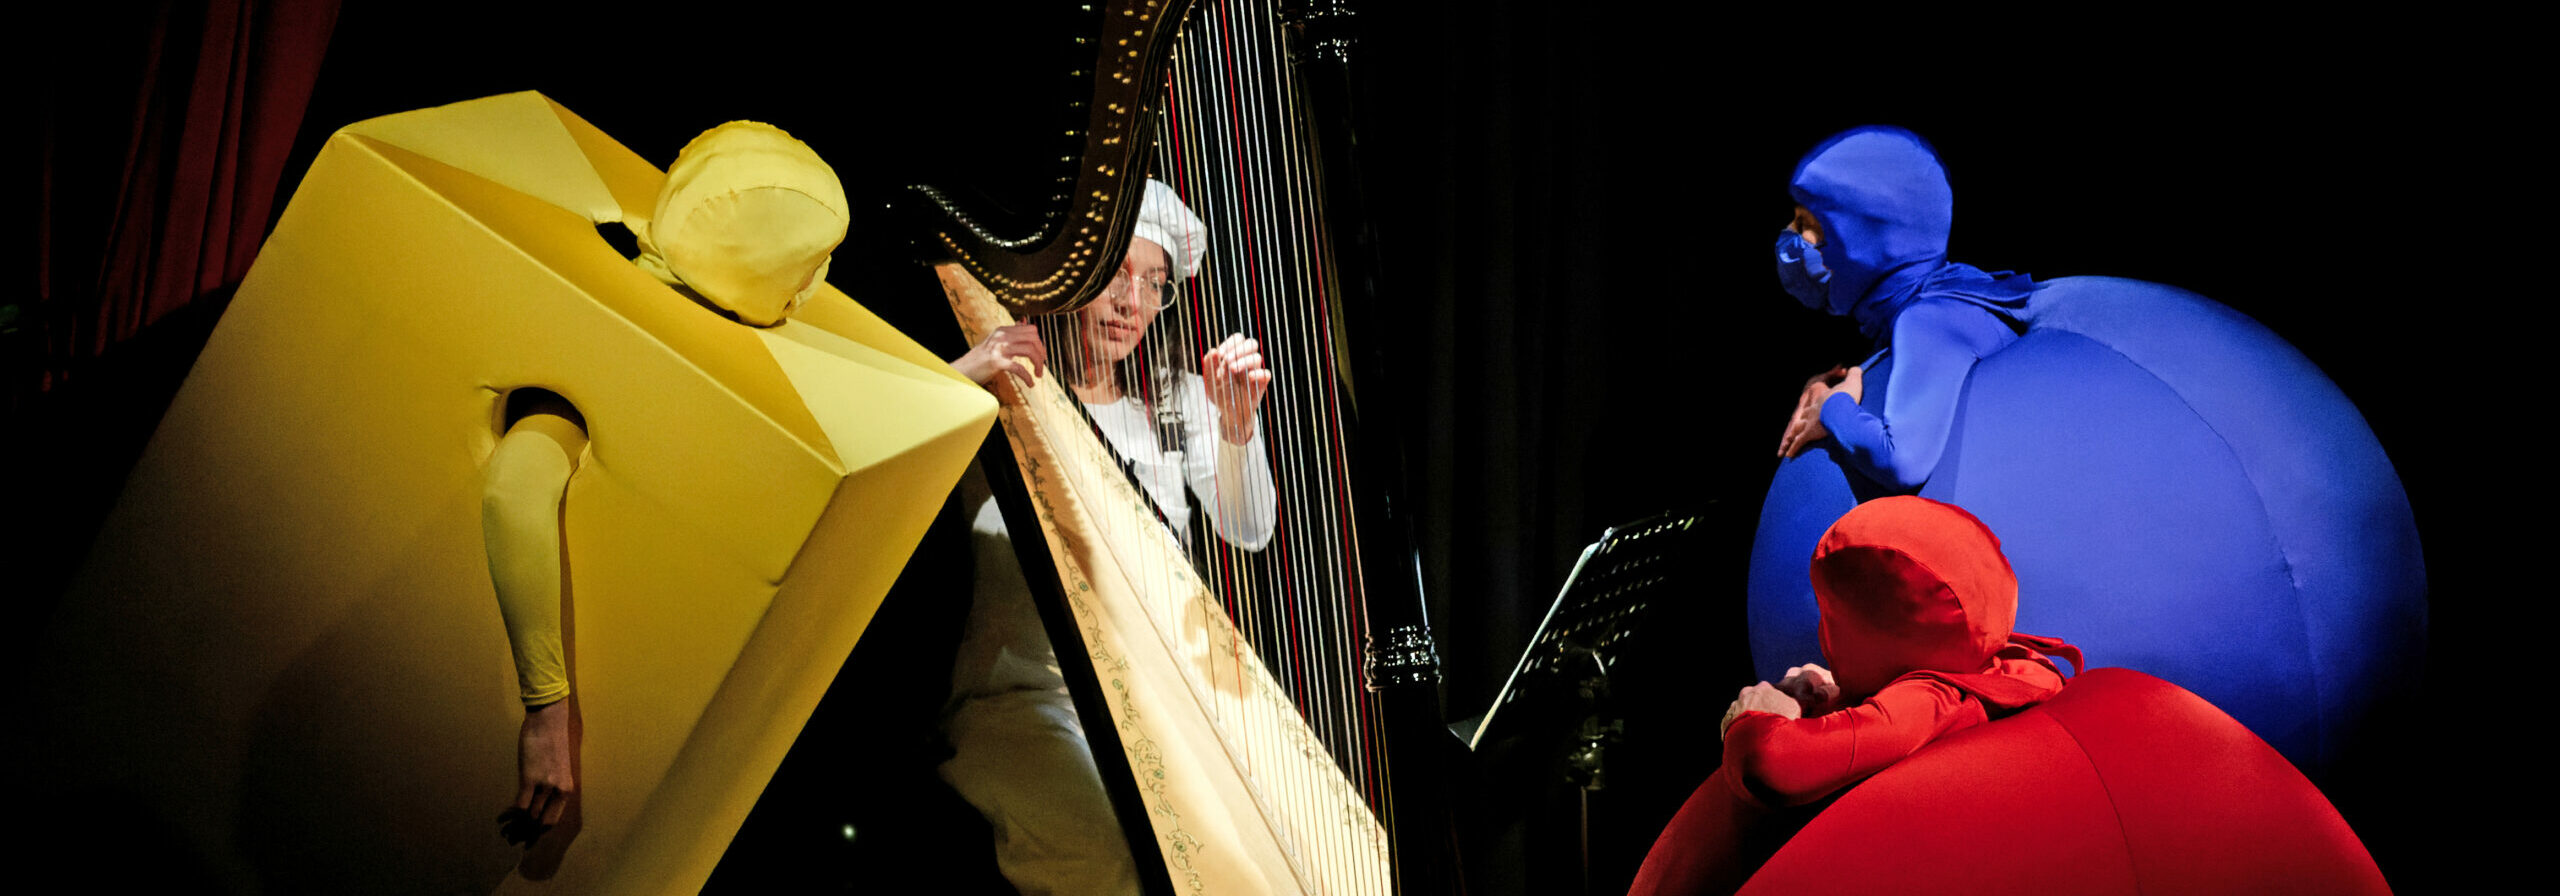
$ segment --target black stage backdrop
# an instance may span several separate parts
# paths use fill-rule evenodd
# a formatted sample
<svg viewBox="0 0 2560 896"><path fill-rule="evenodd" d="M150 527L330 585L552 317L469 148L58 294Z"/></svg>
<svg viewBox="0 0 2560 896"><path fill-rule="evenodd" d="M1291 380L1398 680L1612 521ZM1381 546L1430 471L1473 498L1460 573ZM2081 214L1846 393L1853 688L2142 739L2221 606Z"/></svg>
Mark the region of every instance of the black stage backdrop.
<svg viewBox="0 0 2560 896"><path fill-rule="evenodd" d="M1865 355L1852 325L1802 310L1777 288L1768 246L1791 208L1783 184L1797 155L1834 130L1862 123L1904 124L1938 144L1959 198L1952 257L1994 270L2129 276L2192 288L2259 319L2309 354L2363 410L2406 483L2428 551L2436 669L2454 668L2442 646L2474 643L2484 587L2451 457L2464 442L2505 437L2452 410L2463 391L2512 386L2514 364L2472 350L2470 311L2508 300L2520 241L2485 221L2504 197L2472 166L2502 141L2493 73L2423 61L2398 23L2364 23L2315 45L2278 31L2195 33L2150 22L1836 23L1801 12L1734 16L1679 4L1619 4L1577 14L1525 3L1370 2L1362 51L1362 139L1386 262L1391 344L1432 602L1452 717L1475 715L1493 695L1580 546L1608 525L1665 509L1703 510L1716 525L1720 585L1696 607L1696 714L1712 720L1747 674L1737 648L1744 563L1780 426L1805 375ZM349 3L327 56L287 187L332 129L368 117L514 90L539 89L661 166L699 129L739 117L780 124L833 160L857 202L853 235L835 265L837 285L947 355L960 341L927 271L909 262L881 204L906 183L960 184L1001 200L1028 193L1021 174L1064 96L1064 0L988 10L926 4L891 14L714 4L667 16L624 6L576 15L517 5ZM916 842L902 814L957 826L943 850L981 857L984 832L931 781L929 741L887 721L930 719L944 676L931 659L866 657L867 642L831 698L743 833L713 889L867 890L887 866L929 861L878 845ZM2414 734L2376 742L2371 772L2331 788L2398 885L2423 890L2454 871L2427 833L2465 815L2424 771L2455 759ZM1469 841L1467 867L1474 892L1568 892L1579 887L1570 791L1552 790ZM1713 737L1645 747L1677 758L1595 800L1592 887L1620 891L1653 832L1713 759ZM905 583L881 624L953 625L948 589ZM953 544L929 542L917 567L953 561Z"/></svg>

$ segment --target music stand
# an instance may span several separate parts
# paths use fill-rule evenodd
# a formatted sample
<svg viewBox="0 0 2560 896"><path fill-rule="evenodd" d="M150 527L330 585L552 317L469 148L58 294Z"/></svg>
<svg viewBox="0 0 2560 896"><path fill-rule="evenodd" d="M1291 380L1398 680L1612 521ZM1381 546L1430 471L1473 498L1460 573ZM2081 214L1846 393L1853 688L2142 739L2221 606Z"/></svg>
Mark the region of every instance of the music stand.
<svg viewBox="0 0 2560 896"><path fill-rule="evenodd" d="M1511 740L1562 748L1565 778L1578 787L1584 889L1589 890L1591 810L1589 793L1606 787L1608 747L1624 739L1624 721L1613 702L1610 674L1630 657L1645 656L1662 637L1644 634L1653 607L1704 595L1696 570L1705 552L1703 515L1666 513L1611 527L1584 549L1505 684L1471 732L1463 720L1451 728L1474 752Z"/></svg>
<svg viewBox="0 0 2560 896"><path fill-rule="evenodd" d="M1456 731L1475 750L1503 735L1521 733L1534 724L1525 708L1504 712L1515 704L1540 702L1549 697L1575 692L1576 702L1605 698L1605 694L1577 694L1594 678L1605 685L1609 671L1647 644L1641 628L1653 603L1698 594L1700 586L1692 574L1701 552L1694 540L1704 530L1700 515L1666 513L1611 527L1584 549L1505 684L1472 732Z"/></svg>

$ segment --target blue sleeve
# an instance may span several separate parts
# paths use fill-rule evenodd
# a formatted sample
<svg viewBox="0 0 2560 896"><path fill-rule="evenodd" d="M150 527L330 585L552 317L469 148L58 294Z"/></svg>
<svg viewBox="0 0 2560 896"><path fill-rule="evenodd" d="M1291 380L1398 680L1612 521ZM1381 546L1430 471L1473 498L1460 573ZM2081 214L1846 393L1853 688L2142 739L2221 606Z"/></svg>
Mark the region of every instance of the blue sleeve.
<svg viewBox="0 0 2560 896"><path fill-rule="evenodd" d="M1845 451L1849 464L1871 479L1901 493L1915 492L1928 480L1942 455L1966 378L1977 361L2017 339L2006 323L1988 312L1956 301L1929 301L1907 308L1893 323L1893 362L1888 382L1871 383L1866 394L1871 405L1881 394L1882 416L1836 392L1819 412L1823 425Z"/></svg>

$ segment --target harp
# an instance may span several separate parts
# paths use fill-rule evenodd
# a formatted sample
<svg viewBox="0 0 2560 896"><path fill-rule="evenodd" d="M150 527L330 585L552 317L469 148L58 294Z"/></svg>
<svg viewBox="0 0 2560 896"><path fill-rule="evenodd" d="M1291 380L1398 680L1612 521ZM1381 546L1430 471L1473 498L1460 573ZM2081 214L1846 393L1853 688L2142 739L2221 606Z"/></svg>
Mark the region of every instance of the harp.
<svg viewBox="0 0 2560 896"><path fill-rule="evenodd" d="M1093 12L1092 96L1056 165L1055 191L1028 232L1004 232L938 189L918 187L939 277L970 340L1021 318L1046 319L1052 377L996 381L1011 458L986 461L1029 578L1060 593L1050 627L1071 681L1084 677L1077 704L1106 780L1128 776L1121 813L1143 878L1158 888L1190 892L1424 893L1444 888L1434 839L1444 831L1430 775L1398 774L1394 761L1438 740L1437 672L1408 531L1385 491L1402 467L1392 441L1358 437L1357 417L1390 418L1379 395L1355 402L1352 384L1374 380L1383 356L1351 340L1375 279L1345 107L1351 12L1338 2L1282 12L1269 0L1114 0ZM1158 447L1182 429L1161 419L1204 349L1231 332L1259 339L1276 375L1258 413L1278 520L1267 549L1244 550L1157 507L1056 374L1084 361L1072 314L1104 293L1127 250L1148 176L1164 180L1209 224L1206 262L1153 327L1123 390L1159 416ZM1008 489L1002 467L1017 469L1023 485Z"/></svg>

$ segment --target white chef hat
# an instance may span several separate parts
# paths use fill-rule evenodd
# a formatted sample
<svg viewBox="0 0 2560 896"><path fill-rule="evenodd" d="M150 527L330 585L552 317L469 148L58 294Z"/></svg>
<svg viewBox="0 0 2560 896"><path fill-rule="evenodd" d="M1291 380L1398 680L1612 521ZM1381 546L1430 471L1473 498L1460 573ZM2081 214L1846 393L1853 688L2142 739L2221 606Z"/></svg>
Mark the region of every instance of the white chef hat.
<svg viewBox="0 0 2560 896"><path fill-rule="evenodd" d="M1170 276L1177 281L1187 279L1195 274L1206 259L1208 234L1206 224L1185 205L1172 188L1157 180L1148 179L1133 236L1154 242L1167 252Z"/></svg>

